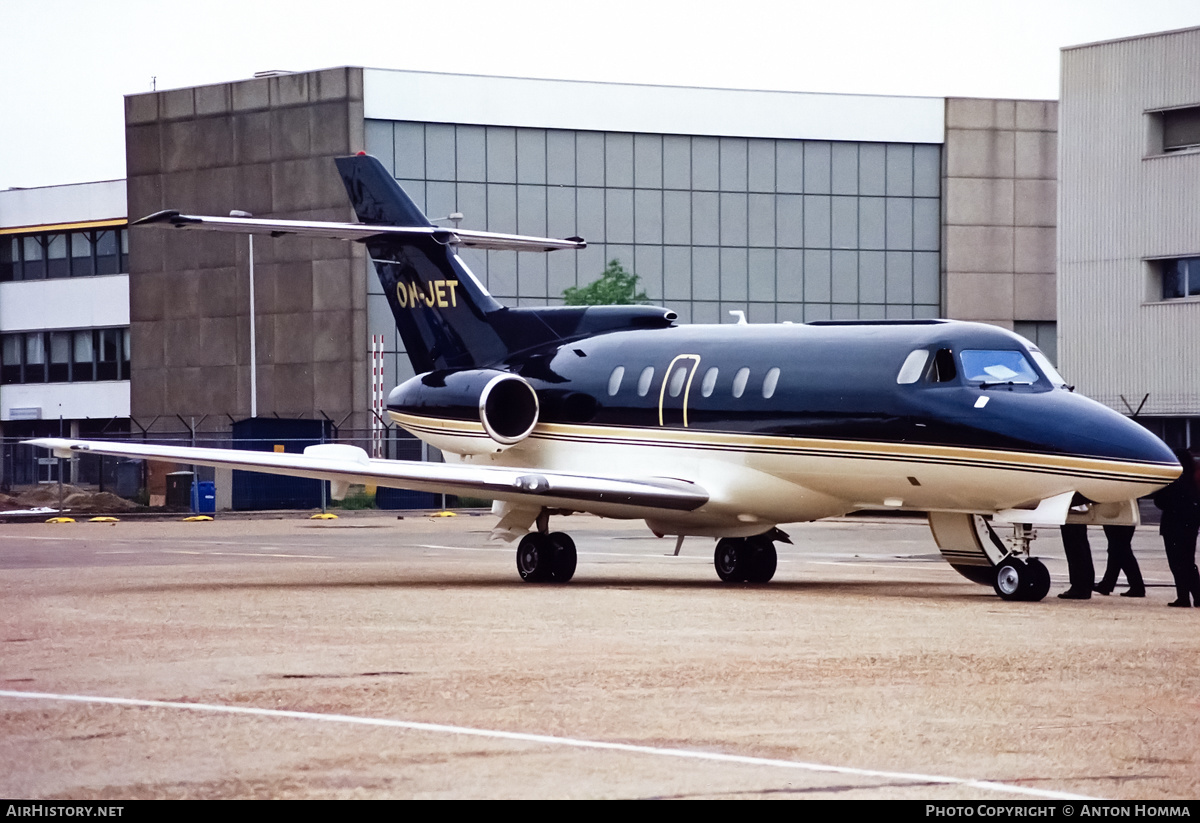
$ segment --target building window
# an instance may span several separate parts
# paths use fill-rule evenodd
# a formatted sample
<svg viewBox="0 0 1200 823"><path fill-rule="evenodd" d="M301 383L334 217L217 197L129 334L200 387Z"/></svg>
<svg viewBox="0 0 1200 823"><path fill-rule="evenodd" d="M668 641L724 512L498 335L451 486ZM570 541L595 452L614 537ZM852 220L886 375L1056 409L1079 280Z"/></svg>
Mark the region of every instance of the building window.
<svg viewBox="0 0 1200 823"><path fill-rule="evenodd" d="M1200 107L1191 107L1161 112L1163 140L1163 151L1167 153L1200 149Z"/></svg>
<svg viewBox="0 0 1200 823"><path fill-rule="evenodd" d="M1169 300L1200 296L1200 257L1187 257L1189 258L1167 259L1155 261L1161 273L1162 294L1162 300Z"/></svg>
<svg viewBox="0 0 1200 823"><path fill-rule="evenodd" d="M17 233L0 236L0 282L63 278L124 273L128 271L128 233L124 226L66 231Z"/></svg>
<svg viewBox="0 0 1200 823"><path fill-rule="evenodd" d="M1200 106L1192 106L1165 110L1146 112L1149 119L1148 138L1148 154L1152 156L1165 154L1200 151Z"/></svg>
<svg viewBox="0 0 1200 823"><path fill-rule="evenodd" d="M128 380L130 368L129 335L127 328L109 328L66 331L43 331L15 333L0 335L0 384L23 384Z"/></svg>

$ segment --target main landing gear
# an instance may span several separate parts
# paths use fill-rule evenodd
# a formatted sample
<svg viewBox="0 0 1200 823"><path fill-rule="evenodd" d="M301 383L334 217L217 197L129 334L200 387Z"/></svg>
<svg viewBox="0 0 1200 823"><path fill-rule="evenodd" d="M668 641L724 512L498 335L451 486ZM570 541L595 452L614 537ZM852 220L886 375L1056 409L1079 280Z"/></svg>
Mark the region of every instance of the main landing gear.
<svg viewBox="0 0 1200 823"><path fill-rule="evenodd" d="M777 553L772 539L766 534L747 538L722 538L717 543L714 558L714 564L717 573L722 581L731 583L736 582L765 583L771 580L777 568Z"/></svg>
<svg viewBox="0 0 1200 823"><path fill-rule="evenodd" d="M549 532L549 512L544 510L536 519L536 530L524 535L519 541L516 556L517 569L522 580L529 582L548 582L565 583L572 579L577 567L577 551L573 540L564 532ZM723 582L766 583L772 579L777 569L777 554L774 544L777 540L790 543L789 536L776 527L760 535L744 538L722 538L717 543L713 561L718 575ZM677 554L683 538L680 537L676 549Z"/></svg>
<svg viewBox="0 0 1200 823"><path fill-rule="evenodd" d="M526 534L520 540L517 551L517 569L522 579L527 582L551 582L566 583L573 577L577 566L577 554L574 541L564 532L544 533L539 531Z"/></svg>

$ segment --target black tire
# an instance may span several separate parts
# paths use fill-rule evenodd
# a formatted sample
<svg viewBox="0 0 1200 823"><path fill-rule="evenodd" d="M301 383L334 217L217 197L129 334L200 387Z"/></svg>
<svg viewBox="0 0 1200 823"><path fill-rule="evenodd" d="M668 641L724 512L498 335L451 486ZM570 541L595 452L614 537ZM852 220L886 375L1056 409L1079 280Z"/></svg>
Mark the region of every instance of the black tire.
<svg viewBox="0 0 1200 823"><path fill-rule="evenodd" d="M997 595L1008 601L1019 601L1027 599L1029 572L1027 565L1022 560L1015 558L1008 558L995 567L995 576L993 582L993 587Z"/></svg>
<svg viewBox="0 0 1200 823"><path fill-rule="evenodd" d="M741 582L745 579L748 552L745 540L736 538L721 538L717 543L714 558L714 565L719 578L726 583Z"/></svg>
<svg viewBox="0 0 1200 823"><path fill-rule="evenodd" d="M1026 589L1024 599L1031 602L1041 601L1049 592L1051 585L1051 577L1047 568L1040 560L1035 558L1028 561L1027 566Z"/></svg>
<svg viewBox="0 0 1200 823"><path fill-rule="evenodd" d="M549 541L552 545L551 580L560 583L565 583L571 580L577 568L577 553L575 544L570 536L561 532L548 534Z"/></svg>
<svg viewBox="0 0 1200 823"><path fill-rule="evenodd" d="M764 539L753 539L746 541L751 550L748 560L748 572L745 579L752 583L767 583L772 579L777 569L777 553L772 541Z"/></svg>
<svg viewBox="0 0 1200 823"><path fill-rule="evenodd" d="M525 582L544 582L550 580L553 573L553 559L555 554L554 545L548 535L532 532L522 537L518 545L516 557L518 573Z"/></svg>

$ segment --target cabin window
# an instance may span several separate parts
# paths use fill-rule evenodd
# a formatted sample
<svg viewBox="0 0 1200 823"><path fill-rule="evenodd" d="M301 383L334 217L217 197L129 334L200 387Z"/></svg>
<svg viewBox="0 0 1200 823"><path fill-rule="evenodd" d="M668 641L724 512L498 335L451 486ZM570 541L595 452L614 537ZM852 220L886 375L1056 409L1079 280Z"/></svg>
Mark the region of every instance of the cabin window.
<svg viewBox="0 0 1200 823"><path fill-rule="evenodd" d="M780 371L779 367L772 367L767 373L764 379L762 389L762 395L764 399L770 399L774 394L777 387Z"/></svg>
<svg viewBox="0 0 1200 823"><path fill-rule="evenodd" d="M734 398L740 398L743 394L747 384L750 372L749 367L742 367L735 375L732 388L732 394Z"/></svg>
<svg viewBox="0 0 1200 823"><path fill-rule="evenodd" d="M1039 376L1023 352L1007 350L963 350L960 355L965 377L970 382L982 384L1021 384L1028 385L1037 382Z"/></svg>
<svg viewBox="0 0 1200 823"><path fill-rule="evenodd" d="M637 388L637 392L640 397L644 397L648 394L654 375L654 368L651 366L647 366L642 371L639 377Z"/></svg>
<svg viewBox="0 0 1200 823"><path fill-rule="evenodd" d="M609 379L607 390L609 396L614 396L619 392L625 371L625 366L618 366L613 369Z"/></svg>
<svg viewBox="0 0 1200 823"><path fill-rule="evenodd" d="M924 349L918 349L909 353L904 362L895 381L899 384L911 384L919 380L924 372L930 353Z"/></svg>
<svg viewBox="0 0 1200 823"><path fill-rule="evenodd" d="M717 367L710 367L706 372L702 380L701 391L703 397L710 397L714 391L719 371Z"/></svg>
<svg viewBox="0 0 1200 823"><path fill-rule="evenodd" d="M937 350L928 373L928 382L939 383L951 382L956 378L957 372L952 351L947 348Z"/></svg>
<svg viewBox="0 0 1200 823"><path fill-rule="evenodd" d="M678 365L672 374L668 388L668 392L672 398L677 398L681 394L689 370L689 366L685 364Z"/></svg>

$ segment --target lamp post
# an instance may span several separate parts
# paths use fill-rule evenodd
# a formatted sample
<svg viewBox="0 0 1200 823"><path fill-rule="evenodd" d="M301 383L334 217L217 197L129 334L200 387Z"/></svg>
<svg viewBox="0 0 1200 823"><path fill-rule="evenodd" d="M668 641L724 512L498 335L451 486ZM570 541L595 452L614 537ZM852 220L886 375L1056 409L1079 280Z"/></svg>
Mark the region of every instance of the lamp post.
<svg viewBox="0 0 1200 823"><path fill-rule="evenodd" d="M249 306L250 340L250 418L257 418L256 343L255 291L254 280L254 251L253 234L248 234L249 250ZM230 217L248 218L253 217L251 213L240 210L231 210Z"/></svg>

